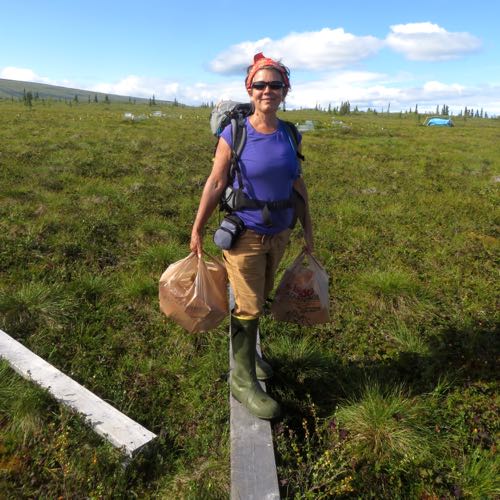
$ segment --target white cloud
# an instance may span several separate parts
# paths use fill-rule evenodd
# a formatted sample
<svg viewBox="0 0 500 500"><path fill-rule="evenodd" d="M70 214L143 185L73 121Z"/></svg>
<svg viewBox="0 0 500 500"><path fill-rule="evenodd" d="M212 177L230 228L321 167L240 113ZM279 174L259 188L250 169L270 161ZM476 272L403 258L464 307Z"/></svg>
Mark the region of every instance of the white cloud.
<svg viewBox="0 0 500 500"><path fill-rule="evenodd" d="M464 86L456 83L452 84L445 84L441 82L433 81L428 81L423 86L423 90L428 93L433 95L438 94L445 95L454 94L459 95L465 90Z"/></svg>
<svg viewBox="0 0 500 500"><path fill-rule="evenodd" d="M386 44L395 51L404 54L407 59L417 61L442 61L458 58L470 52L478 50L481 46L481 42L477 37L465 32L449 32L438 25L428 22L417 23L401 24L391 26L391 31L386 38Z"/></svg>
<svg viewBox="0 0 500 500"><path fill-rule="evenodd" d="M371 73L340 72L316 81L304 83L297 83L287 99L288 108L313 107L318 105L325 109L330 105L334 107L345 101L349 101L352 107L357 106L361 109L387 110L389 104L392 111L414 109L417 103L421 112L434 113L437 105L447 104L453 112L457 113L465 107L476 109L482 108L490 114L500 114L500 103L497 98L500 93L500 86L486 86L468 87L458 83L448 83L436 81L429 81L417 86L411 86L411 82L405 81L404 86L400 86L394 80L392 84L386 75Z"/></svg>
<svg viewBox="0 0 500 500"><path fill-rule="evenodd" d="M114 84L108 86L107 92L122 95L136 95L139 91L140 95L137 96L143 96L145 92L148 92L147 88L148 86L144 79L134 75L129 75L118 82ZM149 93L148 97L151 97L151 94Z"/></svg>
<svg viewBox="0 0 500 500"><path fill-rule="evenodd" d="M405 73L404 77L365 71L337 71L310 81L294 81L293 88L287 98L288 109L320 106L325 109L330 105L334 107L347 100L354 106L364 109L386 110L389 104L392 111L413 109L417 103L421 112L433 113L438 105L447 104L451 110L457 112L465 107L476 109L484 108L490 114L500 114L500 104L498 100L500 88L493 86L472 88L456 83L449 83L432 80L416 86L411 76ZM230 79L226 78L219 82L186 84L158 79L150 79L133 76L129 76L116 83L98 85L93 90L110 93L140 97L150 97L154 94L157 99L173 100L192 105L198 105L228 99L239 101L248 100L242 80L238 78Z"/></svg>
<svg viewBox="0 0 500 500"><path fill-rule="evenodd" d="M134 75L129 75L117 82L110 83L101 82L91 87L90 90L103 93L137 97L149 98L153 96L160 99L171 100L175 98L179 99L180 84L175 82L169 82L159 79L146 78Z"/></svg>
<svg viewBox="0 0 500 500"><path fill-rule="evenodd" d="M49 84L54 84L48 78L39 76L32 70L27 68L9 67L4 67L0 72L0 78L14 80L30 82L44 83Z"/></svg>
<svg viewBox="0 0 500 500"><path fill-rule="evenodd" d="M0 78L21 81L39 83L70 88L79 88L77 83L69 80L55 80L41 76L31 69L27 68L11 67L5 67L0 69Z"/></svg>
<svg viewBox="0 0 500 500"><path fill-rule="evenodd" d="M104 93L123 95L128 95L138 97L151 97L152 93L149 90L145 79L132 75L130 75L117 82L113 83L99 83L91 87L91 90Z"/></svg>
<svg viewBox="0 0 500 500"><path fill-rule="evenodd" d="M333 107L337 106L343 101L349 101L353 107L357 105L361 109L378 107L382 106L386 107L388 103L401 100L401 89L387 85L388 76L378 73L367 72L341 71L312 82L297 83L286 100L291 108L320 106L326 109L331 103Z"/></svg>
<svg viewBox="0 0 500 500"><path fill-rule="evenodd" d="M161 94L163 99L172 100L177 97L181 89L181 84L177 82L173 83L168 83L164 84L161 88Z"/></svg>
<svg viewBox="0 0 500 500"><path fill-rule="evenodd" d="M383 42L372 36L357 36L346 32L341 28L334 29L324 28L319 31L298 33L292 33L281 39L276 40L265 38L255 41L247 41L233 46L218 55L210 64L210 69L217 73L228 73L242 72L252 61L255 54L261 51L267 56L282 60L289 68L297 70L326 70L343 67L354 63L373 55L381 49Z"/></svg>

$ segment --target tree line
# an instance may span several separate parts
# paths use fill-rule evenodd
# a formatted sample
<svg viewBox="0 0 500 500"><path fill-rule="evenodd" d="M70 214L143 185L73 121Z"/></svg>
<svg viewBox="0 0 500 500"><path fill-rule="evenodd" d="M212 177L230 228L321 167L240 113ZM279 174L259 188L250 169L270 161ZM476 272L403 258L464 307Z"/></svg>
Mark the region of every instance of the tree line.
<svg viewBox="0 0 500 500"><path fill-rule="evenodd" d="M357 105L353 108L349 100L345 101L341 101L340 105L332 107L330 102L327 107L323 107L317 103L314 110L324 112L336 115L348 115L352 113L359 113L360 111ZM474 109L466 107L464 109L459 111L456 116L460 117L483 118L489 118L489 114L482 109L484 108ZM453 114L450 110L449 105L445 104L441 105L437 105L435 113L436 116L453 116ZM409 114L413 113L417 115L422 114L432 114L426 111L420 114L417 103L414 109L410 108L408 110L399 112L400 115L404 113ZM368 107L365 112L378 114L379 112L390 114L390 102L385 109L378 111L373 108Z"/></svg>

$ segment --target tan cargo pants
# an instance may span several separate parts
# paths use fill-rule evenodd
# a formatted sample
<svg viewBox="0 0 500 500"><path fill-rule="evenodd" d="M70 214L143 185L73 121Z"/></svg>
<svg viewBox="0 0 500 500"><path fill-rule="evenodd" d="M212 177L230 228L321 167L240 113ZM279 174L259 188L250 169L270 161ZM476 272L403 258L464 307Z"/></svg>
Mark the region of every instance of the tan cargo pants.
<svg viewBox="0 0 500 500"><path fill-rule="evenodd" d="M225 262L229 280L233 290L235 301L234 315L241 319L249 319L256 318L262 315L265 301L273 288L275 275L289 240L291 230L287 229L275 235L262 235L250 230L245 231L240 237L232 249L222 251Z"/></svg>

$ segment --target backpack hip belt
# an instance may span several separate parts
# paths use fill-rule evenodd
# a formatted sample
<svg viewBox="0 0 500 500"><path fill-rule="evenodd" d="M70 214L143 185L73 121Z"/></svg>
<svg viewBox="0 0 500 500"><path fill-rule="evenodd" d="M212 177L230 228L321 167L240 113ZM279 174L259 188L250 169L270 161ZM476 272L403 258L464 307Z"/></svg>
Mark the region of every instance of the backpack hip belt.
<svg viewBox="0 0 500 500"><path fill-rule="evenodd" d="M292 194L290 198L282 200L266 201L250 198L244 193L242 189L236 189L232 186L228 186L220 200L220 209L230 213L234 211L245 209L261 209L264 225L271 227L272 225L270 210L281 210L294 207L294 194Z"/></svg>

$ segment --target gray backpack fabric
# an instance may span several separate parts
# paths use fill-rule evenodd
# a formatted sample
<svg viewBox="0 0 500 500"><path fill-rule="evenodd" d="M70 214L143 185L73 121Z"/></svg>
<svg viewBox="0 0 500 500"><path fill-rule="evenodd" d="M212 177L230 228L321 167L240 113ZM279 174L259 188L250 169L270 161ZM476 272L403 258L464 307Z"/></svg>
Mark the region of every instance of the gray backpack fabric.
<svg viewBox="0 0 500 500"><path fill-rule="evenodd" d="M218 138L224 129L233 119L239 121L244 121L245 118L253 113L253 107L251 103L241 103L229 100L225 101L220 101L212 110L210 118L210 125L212 133Z"/></svg>

